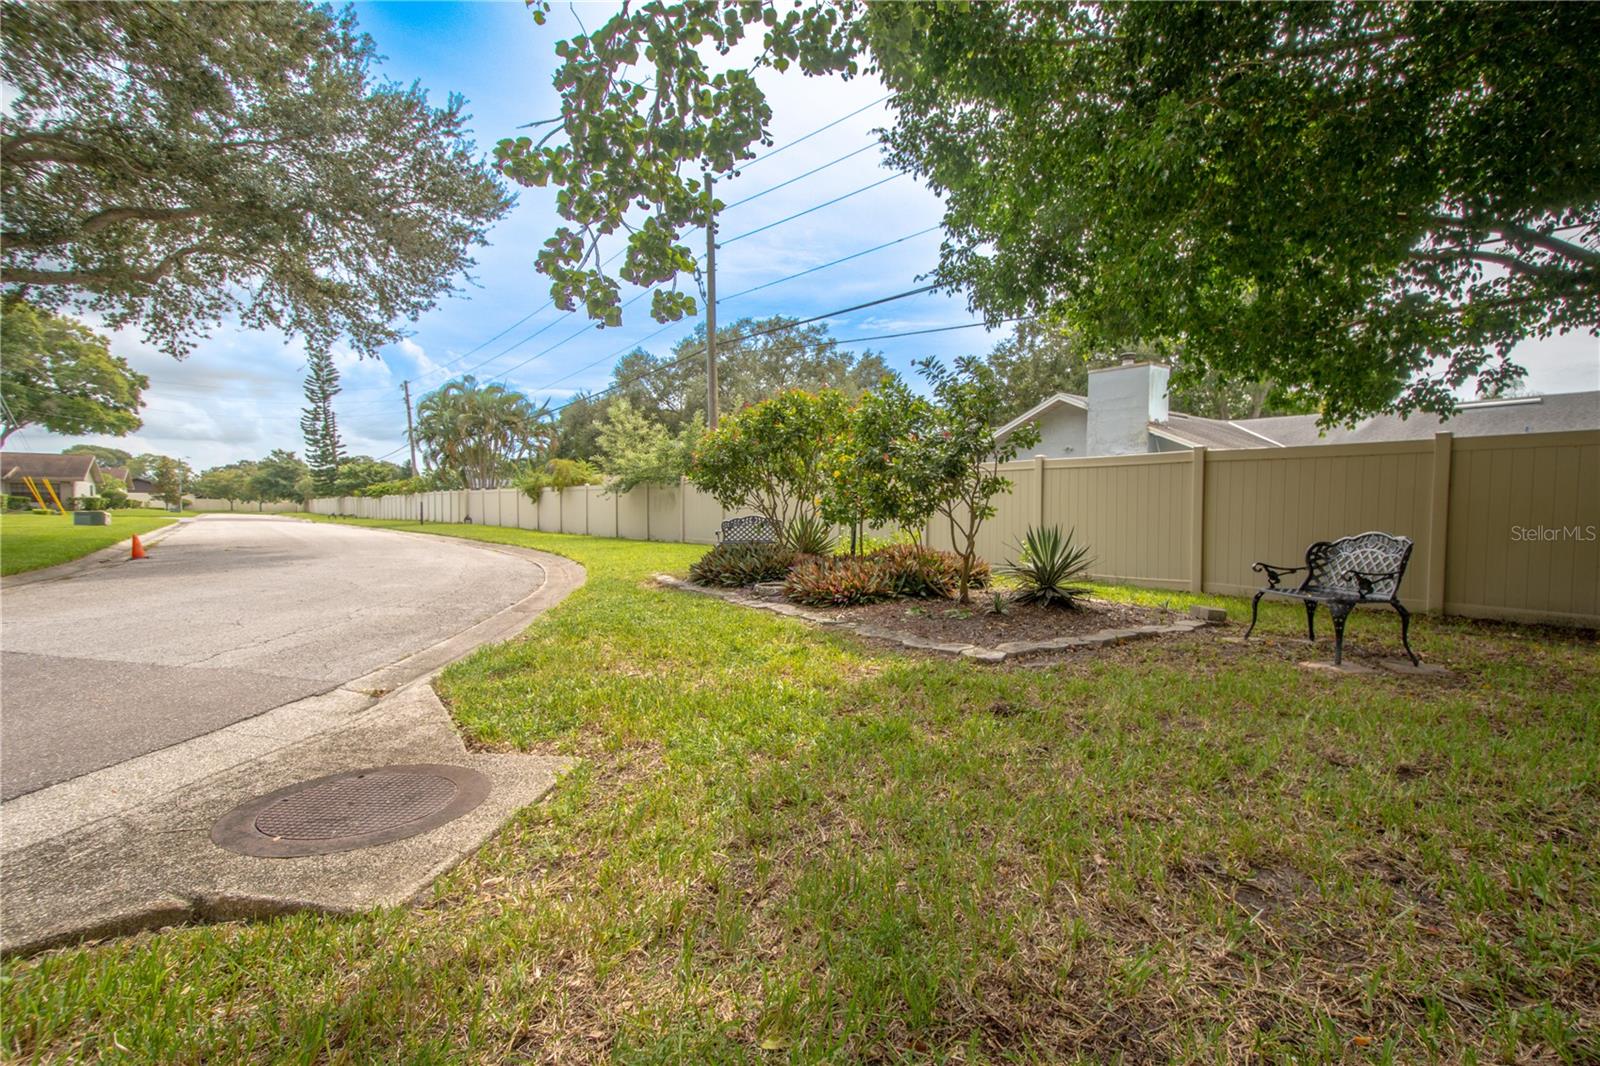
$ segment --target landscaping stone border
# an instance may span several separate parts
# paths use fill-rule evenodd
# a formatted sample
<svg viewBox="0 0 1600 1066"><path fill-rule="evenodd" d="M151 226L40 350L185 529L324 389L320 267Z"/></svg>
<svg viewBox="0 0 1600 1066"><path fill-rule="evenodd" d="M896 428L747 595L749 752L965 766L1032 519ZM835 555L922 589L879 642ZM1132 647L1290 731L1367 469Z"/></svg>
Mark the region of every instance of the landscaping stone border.
<svg viewBox="0 0 1600 1066"><path fill-rule="evenodd" d="M1029 641L1009 641L992 646L934 641L912 633L838 619L824 612L809 609L789 603L758 598L740 589L725 589L702 586L665 574L657 574L654 579L659 585L712 597L742 606L756 608L854 633L860 636L889 641L911 649L957 655L982 663L1001 663L1010 658L1033 653L1105 646L1158 636L1186 634L1214 623L1198 617L1183 618L1167 625L1150 625L1120 629L1108 629L1085 635Z"/></svg>

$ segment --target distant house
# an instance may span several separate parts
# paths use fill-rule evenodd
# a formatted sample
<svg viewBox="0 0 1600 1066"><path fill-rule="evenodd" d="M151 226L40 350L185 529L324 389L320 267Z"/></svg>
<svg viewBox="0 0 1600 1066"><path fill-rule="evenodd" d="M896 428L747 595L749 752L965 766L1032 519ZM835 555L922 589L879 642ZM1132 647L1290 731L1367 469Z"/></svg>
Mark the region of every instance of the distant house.
<svg viewBox="0 0 1600 1066"><path fill-rule="evenodd" d="M32 500L25 478L32 479L48 502L47 482L65 506L80 497L96 495L99 476L95 456L86 454L58 454L0 451L0 492Z"/></svg>
<svg viewBox="0 0 1600 1066"><path fill-rule="evenodd" d="M1000 427L995 434L1002 438L1030 421L1039 427L1041 442L1031 453L1057 457L1105 456L1193 449L1236 449L1381 442L1426 439L1443 430L1462 437L1600 429L1600 391L1477 401L1461 404L1457 414L1443 421L1429 414L1376 416L1351 427L1320 430L1316 414L1228 420L1206 418L1168 410L1169 366L1126 360L1119 366L1089 371L1087 396L1058 392Z"/></svg>
<svg viewBox="0 0 1600 1066"><path fill-rule="evenodd" d="M126 492L130 500L142 504L150 504L155 485L150 479L130 476L129 467L125 466L99 467L100 477L114 478L123 483Z"/></svg>

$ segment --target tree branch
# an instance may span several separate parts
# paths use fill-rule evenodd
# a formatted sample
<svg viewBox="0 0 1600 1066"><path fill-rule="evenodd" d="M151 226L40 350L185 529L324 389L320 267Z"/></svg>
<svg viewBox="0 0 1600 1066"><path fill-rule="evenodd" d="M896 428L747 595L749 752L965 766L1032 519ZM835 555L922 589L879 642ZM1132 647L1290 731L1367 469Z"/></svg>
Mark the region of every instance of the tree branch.
<svg viewBox="0 0 1600 1066"><path fill-rule="evenodd" d="M168 274L189 256L204 252L222 252L221 248L205 243L198 243L174 250L149 270L121 273L92 270L43 270L32 268L7 268L0 272L0 280L6 283L44 286L65 285L95 290L123 288L130 284L152 284Z"/></svg>
<svg viewBox="0 0 1600 1066"><path fill-rule="evenodd" d="M1513 223L1496 223L1495 228L1509 241L1518 241L1535 246L1564 258L1573 259L1591 266L1600 266L1600 253L1573 242L1568 241Z"/></svg>

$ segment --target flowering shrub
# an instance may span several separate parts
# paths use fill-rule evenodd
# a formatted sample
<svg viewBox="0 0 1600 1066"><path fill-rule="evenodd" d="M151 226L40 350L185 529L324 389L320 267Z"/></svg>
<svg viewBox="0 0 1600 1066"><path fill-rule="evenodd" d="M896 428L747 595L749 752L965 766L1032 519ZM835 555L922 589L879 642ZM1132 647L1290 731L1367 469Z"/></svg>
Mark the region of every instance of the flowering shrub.
<svg viewBox="0 0 1600 1066"><path fill-rule="evenodd" d="M837 556L828 558L804 559L792 567L785 581L785 595L794 602L809 606L847 606L876 602L893 598L896 590L888 568L879 560L858 556Z"/></svg>
<svg viewBox="0 0 1600 1066"><path fill-rule="evenodd" d="M688 474L690 481L730 510L751 510L771 520L786 535L801 522L814 519L820 512L825 484L824 457L846 427L848 408L844 396L836 390L823 389L813 393L791 389L725 417L716 430L706 433L695 449Z"/></svg>

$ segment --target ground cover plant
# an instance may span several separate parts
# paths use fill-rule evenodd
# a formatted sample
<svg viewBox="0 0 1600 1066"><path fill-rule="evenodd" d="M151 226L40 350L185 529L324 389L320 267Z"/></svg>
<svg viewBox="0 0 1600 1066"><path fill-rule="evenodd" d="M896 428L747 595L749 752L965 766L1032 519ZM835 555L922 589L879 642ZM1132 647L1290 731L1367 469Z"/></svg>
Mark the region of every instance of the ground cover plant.
<svg viewBox="0 0 1600 1066"><path fill-rule="evenodd" d="M155 509L114 510L112 524L108 526L74 526L71 515L6 513L0 516L0 575L11 575L67 562L126 539L135 534L144 534L177 520Z"/></svg>
<svg viewBox="0 0 1600 1066"><path fill-rule="evenodd" d="M1307 674L1297 606L1264 607L1261 636L1242 646L1213 633L1080 655L1048 669L996 668L884 650L790 620L651 585L651 574L685 571L701 547L430 524L423 530L557 551L584 564L589 582L517 640L479 651L446 671L439 688L472 744L579 755L582 765L415 906L344 918L310 915L166 931L5 962L0 975L0 1055L10 1060L421 1062L987 1062L1585 1062L1600 1056L1600 654L1591 635L1419 618L1413 640L1425 660L1449 665L1449 679ZM1190 595L1096 587L1096 595L1186 610ZM1352 646L1388 650L1385 620L1360 614L1351 621Z"/></svg>

